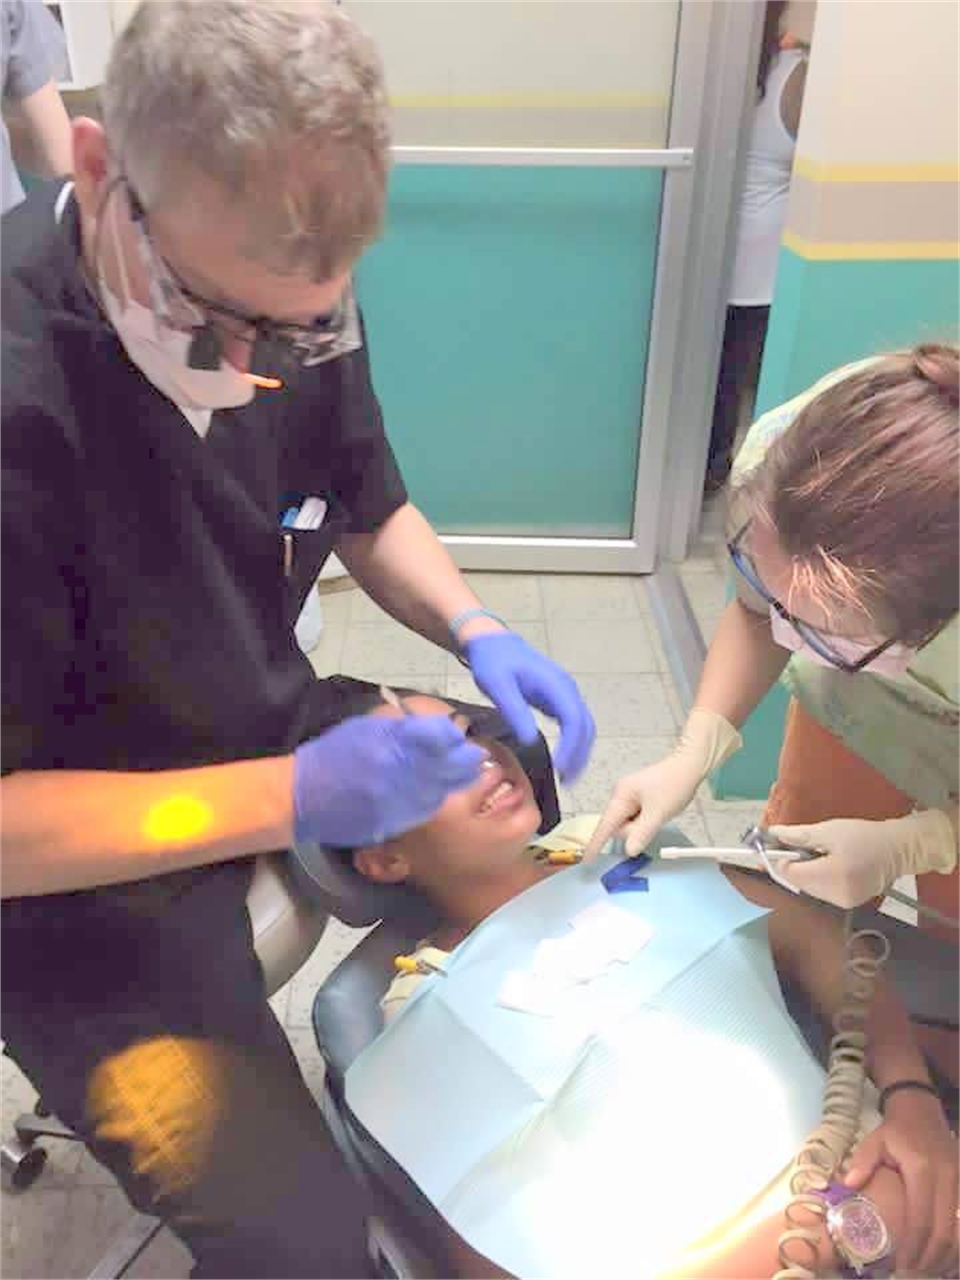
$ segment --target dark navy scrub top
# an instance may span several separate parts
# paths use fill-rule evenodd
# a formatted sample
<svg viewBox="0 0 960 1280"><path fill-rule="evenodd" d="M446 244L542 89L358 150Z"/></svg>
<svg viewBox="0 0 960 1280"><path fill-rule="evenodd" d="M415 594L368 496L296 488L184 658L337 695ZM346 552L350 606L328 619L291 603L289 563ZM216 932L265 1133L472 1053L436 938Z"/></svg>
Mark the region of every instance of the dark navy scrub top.
<svg viewBox="0 0 960 1280"><path fill-rule="evenodd" d="M79 219L72 195L56 221L57 184L48 184L5 218L2 227L2 575L2 769L163 769L283 753L340 717L332 687L317 679L293 639L293 622L323 563L345 532L375 531L407 498L384 430L364 347L311 369L297 370L282 391L260 391L248 406L214 413L206 438L133 365L84 284L79 268ZM296 532L292 572L285 576L280 516L307 494L325 498L330 510L320 530Z"/></svg>

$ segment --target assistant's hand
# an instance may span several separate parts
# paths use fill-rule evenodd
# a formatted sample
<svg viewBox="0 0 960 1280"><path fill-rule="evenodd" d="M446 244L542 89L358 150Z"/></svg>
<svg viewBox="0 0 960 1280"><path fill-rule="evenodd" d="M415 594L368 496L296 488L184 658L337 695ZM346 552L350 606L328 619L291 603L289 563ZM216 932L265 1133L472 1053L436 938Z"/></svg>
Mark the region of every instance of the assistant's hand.
<svg viewBox="0 0 960 1280"><path fill-rule="evenodd" d="M706 708L693 707L676 747L670 755L654 764L622 778L617 782L611 799L584 853L584 862L593 859L612 836L623 830L627 855L632 857L641 854L659 829L688 806L705 776L742 745L739 733L723 716Z"/></svg>
<svg viewBox="0 0 960 1280"><path fill-rule="evenodd" d="M952 871L957 861L957 839L951 819L941 810L926 810L895 819L877 821L841 818L805 825L775 825L770 832L785 845L819 850L827 856L810 861L793 863L784 870L787 878L803 891L840 907L850 908L882 895L902 875L937 871L945 873Z"/></svg>
<svg viewBox="0 0 960 1280"><path fill-rule="evenodd" d="M587 764L595 736L594 721L572 677L512 631L498 631L477 636L466 643L464 652L476 684L495 704L521 742L529 743L535 740L538 731L530 707L535 707L559 722L561 732L555 755L555 764L562 781L570 782L580 775Z"/></svg>
<svg viewBox="0 0 960 1280"><path fill-rule="evenodd" d="M462 731L446 716L411 716L398 719L358 716L346 720L327 732L302 744L294 754L294 839L348 847L370 846L424 823L438 810L450 793L467 787L477 780L485 753L476 745L468 743Z"/></svg>
<svg viewBox="0 0 960 1280"><path fill-rule="evenodd" d="M958 1150L956 1137L950 1132L939 1100L927 1093L905 1091L888 1100L885 1121L855 1148L844 1183L858 1190L863 1189L876 1169L883 1164L899 1172L902 1179L906 1203L901 1238L895 1241L897 1275L942 1277L955 1274L958 1257Z"/></svg>

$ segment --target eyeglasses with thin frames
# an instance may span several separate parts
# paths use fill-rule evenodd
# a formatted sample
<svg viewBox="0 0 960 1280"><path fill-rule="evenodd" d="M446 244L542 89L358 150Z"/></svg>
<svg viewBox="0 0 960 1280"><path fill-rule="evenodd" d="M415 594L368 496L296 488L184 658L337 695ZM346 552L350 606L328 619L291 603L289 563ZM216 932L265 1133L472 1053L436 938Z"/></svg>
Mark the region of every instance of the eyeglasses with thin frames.
<svg viewBox="0 0 960 1280"><path fill-rule="evenodd" d="M748 520L727 544L727 549L735 568L749 585L773 608L775 612L797 632L803 642L821 657L847 674L855 674L870 664L896 642L892 639L885 640L853 662L842 655L821 632L789 611L783 603L766 588L750 556L742 547L742 542L750 524Z"/></svg>

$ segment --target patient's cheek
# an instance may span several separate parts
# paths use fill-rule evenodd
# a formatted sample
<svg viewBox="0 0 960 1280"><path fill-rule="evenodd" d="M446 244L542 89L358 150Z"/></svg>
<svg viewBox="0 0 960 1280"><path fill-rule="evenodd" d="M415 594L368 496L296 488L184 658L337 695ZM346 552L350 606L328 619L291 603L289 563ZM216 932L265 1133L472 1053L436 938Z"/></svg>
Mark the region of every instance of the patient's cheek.
<svg viewBox="0 0 960 1280"><path fill-rule="evenodd" d="M470 820L471 806L466 792L450 794L437 812L417 833L416 854L417 862L422 865L426 862L433 866L449 863L453 858L462 862L462 851L471 839Z"/></svg>

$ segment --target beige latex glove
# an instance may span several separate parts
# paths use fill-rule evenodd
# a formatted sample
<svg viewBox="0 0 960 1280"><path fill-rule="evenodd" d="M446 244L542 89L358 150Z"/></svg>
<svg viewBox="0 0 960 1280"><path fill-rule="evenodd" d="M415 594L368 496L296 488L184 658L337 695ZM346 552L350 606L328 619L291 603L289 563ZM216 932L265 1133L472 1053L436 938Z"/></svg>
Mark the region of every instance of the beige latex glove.
<svg viewBox="0 0 960 1280"><path fill-rule="evenodd" d="M814 849L828 855L814 861L790 864L785 870L786 878L805 892L843 908L850 908L883 895L899 876L934 871L948 874L957 864L957 835L950 817L941 810L924 810L899 818L879 821L839 818L814 824L773 826L770 833L785 845Z"/></svg>
<svg viewBox="0 0 960 1280"><path fill-rule="evenodd" d="M597 856L611 837L623 831L627 855L632 857L640 854L663 825L685 809L691 802L700 784L713 769L722 763L742 745L740 734L722 715L702 707L693 707L674 751L667 757L618 781L605 811L584 854L585 862Z"/></svg>

